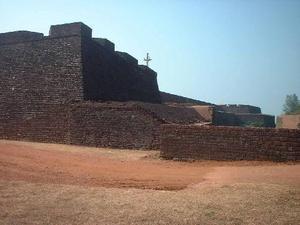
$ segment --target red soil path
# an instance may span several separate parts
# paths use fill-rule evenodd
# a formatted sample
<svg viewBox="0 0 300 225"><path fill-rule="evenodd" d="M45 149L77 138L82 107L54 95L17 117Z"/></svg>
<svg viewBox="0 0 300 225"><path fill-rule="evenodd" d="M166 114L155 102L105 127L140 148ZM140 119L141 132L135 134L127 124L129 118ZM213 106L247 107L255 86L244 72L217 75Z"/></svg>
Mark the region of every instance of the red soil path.
<svg viewBox="0 0 300 225"><path fill-rule="evenodd" d="M219 183L246 182L258 182L300 184L300 165L277 164L268 162L204 162L188 163L168 161L156 159L149 159L141 157L124 158L107 156L104 151L113 151L101 149L101 154L95 150L90 151L86 148L73 147L81 150L71 151L61 149L65 145L52 145L51 149L47 144L31 144L19 142L0 141L0 179L4 180L13 181L19 180L37 183L66 184L74 185L93 186L111 187L122 188L127 187L156 189L177 190L188 187L199 186L206 184Z"/></svg>

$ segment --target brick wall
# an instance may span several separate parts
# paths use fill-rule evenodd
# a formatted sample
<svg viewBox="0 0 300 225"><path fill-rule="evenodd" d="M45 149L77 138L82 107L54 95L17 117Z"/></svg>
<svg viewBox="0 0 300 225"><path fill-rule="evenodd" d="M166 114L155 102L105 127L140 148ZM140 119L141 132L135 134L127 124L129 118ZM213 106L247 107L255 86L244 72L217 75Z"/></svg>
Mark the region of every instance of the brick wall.
<svg viewBox="0 0 300 225"><path fill-rule="evenodd" d="M126 105L128 105L132 104L137 108L142 111L149 114L154 117L159 119L160 120L164 123L186 124L200 123L206 121L204 117L197 112L194 108L191 108L179 106L170 106L161 104L141 103L126 103Z"/></svg>
<svg viewBox="0 0 300 225"><path fill-rule="evenodd" d="M68 109L65 105L57 104L36 104L32 105L22 104L8 103L1 106L0 115L0 139L24 140L41 142L60 143L69 143L69 120Z"/></svg>
<svg viewBox="0 0 300 225"><path fill-rule="evenodd" d="M2 33L0 35L0 45L7 44L23 42L30 41L39 40L43 38L43 34L41 33L26 31L14 31L16 32L12 32Z"/></svg>
<svg viewBox="0 0 300 225"><path fill-rule="evenodd" d="M176 158L181 160L192 159L199 160L203 159L222 160L261 160L284 161L300 161L300 130L263 128L251 128L229 127L201 126L162 125L161 132L161 157L168 159Z"/></svg>
<svg viewBox="0 0 300 225"><path fill-rule="evenodd" d="M176 103L180 104L195 105L213 105L213 104L206 102L201 101L177 95L164 92L160 92L161 99L162 103Z"/></svg>
<svg viewBox="0 0 300 225"><path fill-rule="evenodd" d="M241 113L239 113L235 114L240 126L249 126L266 127L270 127L274 128L275 126L275 116L263 114Z"/></svg>
<svg viewBox="0 0 300 225"><path fill-rule="evenodd" d="M240 126L240 122L234 113L229 113L221 111L214 110L213 115L213 119L212 121L213 125L220 126Z"/></svg>
<svg viewBox="0 0 300 225"><path fill-rule="evenodd" d="M134 102L120 103L122 102L100 103L85 102L85 103L72 104L70 112L70 139L72 144L106 147L112 147L134 149L159 149L160 137L160 124L172 123L187 124L200 122L202 118L192 109L184 108L179 108L158 104Z"/></svg>
<svg viewBox="0 0 300 225"><path fill-rule="evenodd" d="M73 23L61 24L57 25L53 25L50 27L49 36L54 37L58 37L73 36L75 35L80 36L84 36L90 38L92 37L92 29L83 23L81 22L75 22Z"/></svg>
<svg viewBox="0 0 300 225"><path fill-rule="evenodd" d="M113 48L114 44L104 39L92 39L92 29L82 23L67 24L51 26L50 35L45 37L40 33L25 31L12 32L0 34L0 102L27 102L28 104L41 103L49 103L56 104L87 100L99 101L105 101L109 100L116 101L136 101L160 103L160 96L157 81L157 75L154 71L147 67L138 65L136 59L126 53L115 52Z"/></svg>
<svg viewBox="0 0 300 225"><path fill-rule="evenodd" d="M209 105L194 105L189 107L193 108L202 118L203 116L203 121L209 123L213 123L214 114L215 110L213 106Z"/></svg>
<svg viewBox="0 0 300 225"><path fill-rule="evenodd" d="M28 107L38 103L46 103L59 104L79 100L83 100L83 94L81 70L82 70L81 61L81 38L77 36L72 36L63 38L46 38L39 40L10 44L6 44L0 45L0 101L1 109L6 102L16 103L16 105L27 103Z"/></svg>
<svg viewBox="0 0 300 225"><path fill-rule="evenodd" d="M274 128L275 126L275 116L263 114L249 113L229 113L227 112L214 110L213 115L213 124L219 126L232 126L253 127L270 127Z"/></svg>
<svg viewBox="0 0 300 225"><path fill-rule="evenodd" d="M100 104L81 104L79 105L73 105L71 109L70 118L70 130L71 144L94 146L134 149L159 149L159 127L162 122L157 119L142 112L134 107L125 107L109 105L104 106Z"/></svg>
<svg viewBox="0 0 300 225"><path fill-rule="evenodd" d="M115 101L139 101L156 103L160 103L160 98L157 80L157 74L149 68L143 66L139 66L136 59L126 53L115 52L95 39L83 38L82 51L84 86L84 90L85 100L91 100L95 101L99 100L106 101L110 100Z"/></svg>
<svg viewBox="0 0 300 225"><path fill-rule="evenodd" d="M156 104L136 102L109 102L105 103L85 102L80 103L64 104L36 104L32 105L9 103L4 104L0 111L0 139L22 140L72 144L103 147L109 147L141 149L158 149L160 141L160 125L166 123L172 123L187 124L201 122L201 117L192 109L180 107L173 107L160 104Z"/></svg>
<svg viewBox="0 0 300 225"><path fill-rule="evenodd" d="M261 109L258 107L250 105L231 104L230 104L226 104L228 105L217 105L218 110L219 110L230 113L254 113L259 114L261 113Z"/></svg>

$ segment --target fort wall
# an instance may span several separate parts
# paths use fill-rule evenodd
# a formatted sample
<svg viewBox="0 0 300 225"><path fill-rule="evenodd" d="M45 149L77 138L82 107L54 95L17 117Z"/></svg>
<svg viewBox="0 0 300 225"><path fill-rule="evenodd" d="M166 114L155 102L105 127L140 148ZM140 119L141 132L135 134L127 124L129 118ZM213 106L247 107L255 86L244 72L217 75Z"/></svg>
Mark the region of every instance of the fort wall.
<svg viewBox="0 0 300 225"><path fill-rule="evenodd" d="M0 138L72 144L79 144L92 146L126 148L153 149L159 148L160 138L159 127L163 124L188 124L211 123L215 125L240 125L240 121L245 121L251 117L257 120L261 119L265 122L265 115L261 115L259 107L245 106L226 106L224 111L215 110L219 107L212 104L159 91L156 72L145 66L138 64L138 60L127 53L115 51L115 45L107 39L92 37L92 29L82 23L71 23L51 26L49 36L44 36L40 33L25 31L10 32L0 35ZM250 117L244 118L247 113Z"/></svg>
<svg viewBox="0 0 300 225"><path fill-rule="evenodd" d="M217 108L218 110L230 113L252 113L259 114L261 113L261 109L258 107L250 105L232 104L228 104L224 105L217 105Z"/></svg>
<svg viewBox="0 0 300 225"><path fill-rule="evenodd" d="M70 136L71 144L93 146L133 149L159 149L159 128L162 123L162 121L145 113L133 106L118 106L108 105L104 106L96 104L82 104L80 105L73 105L71 109L70 118Z"/></svg>
<svg viewBox="0 0 300 225"><path fill-rule="evenodd" d="M174 103L190 105L213 105L213 104L206 102L201 101L194 99L189 98L172 94L166 92L162 92L161 90L160 94L162 103L169 104L174 104Z"/></svg>
<svg viewBox="0 0 300 225"><path fill-rule="evenodd" d="M265 127L270 127L275 128L275 116L263 114L247 113L236 113L235 116L239 122L240 126L248 126Z"/></svg>
<svg viewBox="0 0 300 225"><path fill-rule="evenodd" d="M181 107L173 107L160 104L156 104L136 102L108 102L104 103L88 102L79 102L81 103L61 104L35 104L31 106L24 104L7 103L0 111L0 138L5 139L35 141L42 142L72 144L99 147L107 147L137 149L158 149L160 141L160 125L169 123L188 124L201 122L202 118L192 109Z"/></svg>
<svg viewBox="0 0 300 225"><path fill-rule="evenodd" d="M275 126L275 116L263 114L247 113L231 113L220 111L214 110L212 123L217 126L232 126L253 127L267 127L274 128Z"/></svg>
<svg viewBox="0 0 300 225"><path fill-rule="evenodd" d="M161 156L166 159L193 160L261 160L284 161L300 161L300 130L284 129L260 128L223 127L213 126L198 126L192 125L188 126L176 125L162 125L161 132Z"/></svg>
<svg viewBox="0 0 300 225"><path fill-rule="evenodd" d="M42 142L55 143L70 143L69 132L69 111L65 104L35 104L31 105L25 104L16 104L11 102L1 105L0 112L0 139L22 140Z"/></svg>
<svg viewBox="0 0 300 225"><path fill-rule="evenodd" d="M8 100L12 102L45 103L57 104L88 100L97 101L136 101L160 103L160 96L157 81L157 74L152 70L147 67L138 65L136 59L128 54L114 51L114 44L105 39L96 38L92 39L92 29L82 23L71 23L51 26L49 36L45 37L40 33L24 31L4 33L0 35L0 87L2 91L0 97L0 103Z"/></svg>
<svg viewBox="0 0 300 225"><path fill-rule="evenodd" d="M137 60L133 57L126 53L114 52L107 44L87 38L83 38L82 49L83 70L84 86L84 99L94 101L107 101L111 100L116 101L140 101L145 102L160 103L160 98L157 80L157 75L154 71L147 67L139 66Z"/></svg>
<svg viewBox="0 0 300 225"><path fill-rule="evenodd" d="M74 22L76 23L61 24L57 25L53 25L50 27L49 36L53 37L57 37L74 36L80 36L90 38L92 38L92 29L83 23L81 22Z"/></svg>
<svg viewBox="0 0 300 225"><path fill-rule="evenodd" d="M218 126L239 126L241 125L239 120L236 116L236 114L220 111L214 110L213 113L212 124Z"/></svg>
<svg viewBox="0 0 300 225"><path fill-rule="evenodd" d="M0 36L0 45L7 44L17 43L22 42L38 40L40 40L45 36L41 33L26 31L15 31L13 32L1 33Z"/></svg>
<svg viewBox="0 0 300 225"><path fill-rule="evenodd" d="M21 103L26 104L30 107L34 104L39 103L48 103L57 104L83 100L83 85L81 71L82 71L81 58L81 38L78 36L69 36L62 38L45 38L40 40L28 41L11 44L6 44L0 45L0 90L1 88L0 97L1 110L7 102L12 102L17 105Z"/></svg>

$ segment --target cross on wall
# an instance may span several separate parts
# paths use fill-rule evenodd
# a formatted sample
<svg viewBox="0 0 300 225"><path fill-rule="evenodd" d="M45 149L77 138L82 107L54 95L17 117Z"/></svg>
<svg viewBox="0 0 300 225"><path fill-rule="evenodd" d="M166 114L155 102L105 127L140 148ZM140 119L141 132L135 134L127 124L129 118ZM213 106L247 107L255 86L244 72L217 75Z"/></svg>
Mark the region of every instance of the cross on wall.
<svg viewBox="0 0 300 225"><path fill-rule="evenodd" d="M147 53L147 57L145 58L144 59L145 63L146 61L146 66L149 67L149 62L153 59L150 58L149 53Z"/></svg>

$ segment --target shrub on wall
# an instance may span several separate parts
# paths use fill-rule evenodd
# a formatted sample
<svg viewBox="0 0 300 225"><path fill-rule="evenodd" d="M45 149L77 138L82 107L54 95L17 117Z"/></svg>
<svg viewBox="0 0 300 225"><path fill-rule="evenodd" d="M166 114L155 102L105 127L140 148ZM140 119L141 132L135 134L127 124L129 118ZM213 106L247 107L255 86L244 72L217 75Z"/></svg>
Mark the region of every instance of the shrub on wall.
<svg viewBox="0 0 300 225"><path fill-rule="evenodd" d="M300 101L298 100L298 96L295 94L291 94L293 95L287 95L286 98L285 103L283 107L283 110L285 114L290 115L300 114Z"/></svg>

